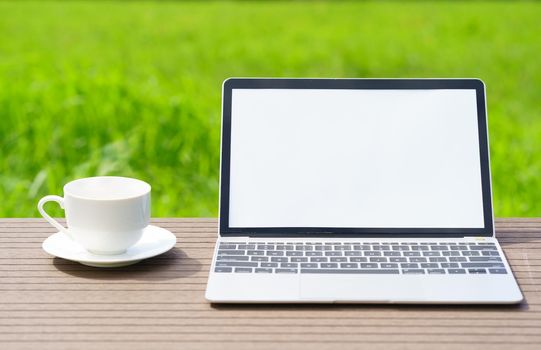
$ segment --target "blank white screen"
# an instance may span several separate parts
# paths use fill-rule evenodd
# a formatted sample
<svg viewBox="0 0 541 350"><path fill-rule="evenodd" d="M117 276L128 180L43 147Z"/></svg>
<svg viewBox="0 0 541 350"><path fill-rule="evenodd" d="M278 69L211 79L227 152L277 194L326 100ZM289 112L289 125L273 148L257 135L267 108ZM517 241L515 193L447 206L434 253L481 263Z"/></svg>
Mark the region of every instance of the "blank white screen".
<svg viewBox="0 0 541 350"><path fill-rule="evenodd" d="M232 93L229 227L262 227L445 228L484 228L476 99L476 90L382 90L302 89L233 89Z"/></svg>

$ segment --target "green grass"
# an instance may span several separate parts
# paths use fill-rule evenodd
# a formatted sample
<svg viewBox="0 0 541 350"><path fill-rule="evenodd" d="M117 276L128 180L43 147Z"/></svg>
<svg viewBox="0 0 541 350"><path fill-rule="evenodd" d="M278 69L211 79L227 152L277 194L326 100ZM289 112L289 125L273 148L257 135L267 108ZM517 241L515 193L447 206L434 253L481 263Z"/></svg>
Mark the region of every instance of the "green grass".
<svg viewBox="0 0 541 350"><path fill-rule="evenodd" d="M0 2L0 216L15 217L37 216L36 202L44 194L61 194L63 184L71 179L100 174L138 177L153 184L153 216L217 216L221 81L231 76L316 77L480 77L487 85L495 212L496 216L541 216L541 210L541 24L541 3L441 3L311 3L228 3L138 2L15 2Z"/></svg>

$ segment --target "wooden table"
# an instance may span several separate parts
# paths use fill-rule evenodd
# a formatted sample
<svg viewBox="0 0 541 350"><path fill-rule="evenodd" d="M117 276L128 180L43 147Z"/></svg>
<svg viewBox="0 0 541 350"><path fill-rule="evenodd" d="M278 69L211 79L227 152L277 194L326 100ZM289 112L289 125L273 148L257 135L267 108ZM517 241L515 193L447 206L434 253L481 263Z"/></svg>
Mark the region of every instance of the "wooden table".
<svg viewBox="0 0 541 350"><path fill-rule="evenodd" d="M363 347L373 349L436 349L492 348L499 349L520 348L541 349L541 219L500 219L496 221L497 234L526 298L519 306L437 306L339 305L211 305L203 297L217 229L217 221L213 219L155 219L154 224L167 228L178 236L178 245L163 255L129 267L110 269L99 269L48 256L41 248L41 242L55 230L42 219L0 219L0 349L170 349L345 349Z"/></svg>

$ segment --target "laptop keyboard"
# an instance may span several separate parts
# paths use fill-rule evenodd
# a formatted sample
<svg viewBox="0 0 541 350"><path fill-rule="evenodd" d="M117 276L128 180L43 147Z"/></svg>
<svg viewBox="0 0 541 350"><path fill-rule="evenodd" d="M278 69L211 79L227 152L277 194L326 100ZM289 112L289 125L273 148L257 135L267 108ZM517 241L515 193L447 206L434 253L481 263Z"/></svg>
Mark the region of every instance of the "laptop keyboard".
<svg viewBox="0 0 541 350"><path fill-rule="evenodd" d="M342 242L322 243L269 242L263 243L222 242L219 246L214 272L227 273L328 274L508 274L495 243L479 242L458 243L454 242L442 243L408 243L378 242L346 243Z"/></svg>

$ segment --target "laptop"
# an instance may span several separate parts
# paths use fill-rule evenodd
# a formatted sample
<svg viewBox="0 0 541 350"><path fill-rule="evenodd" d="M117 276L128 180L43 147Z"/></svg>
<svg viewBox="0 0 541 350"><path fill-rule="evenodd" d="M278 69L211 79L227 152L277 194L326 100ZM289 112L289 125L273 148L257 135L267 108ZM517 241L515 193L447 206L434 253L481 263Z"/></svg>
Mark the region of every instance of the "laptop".
<svg viewBox="0 0 541 350"><path fill-rule="evenodd" d="M485 94L484 82L474 79L232 79L224 81L223 91L219 229L205 296L210 302L231 303L500 303L519 303L523 297L494 233Z"/></svg>

